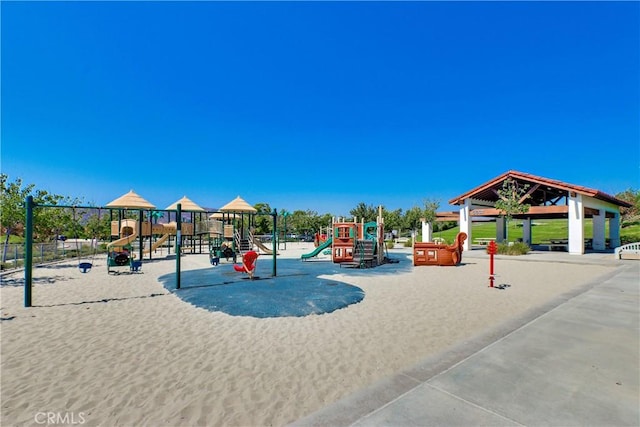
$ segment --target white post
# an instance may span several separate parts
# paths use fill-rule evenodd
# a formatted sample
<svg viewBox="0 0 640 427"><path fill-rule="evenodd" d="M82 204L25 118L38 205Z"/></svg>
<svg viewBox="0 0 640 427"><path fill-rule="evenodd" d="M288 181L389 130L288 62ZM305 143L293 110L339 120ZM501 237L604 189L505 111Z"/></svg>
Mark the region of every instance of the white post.
<svg viewBox="0 0 640 427"><path fill-rule="evenodd" d="M424 219L421 219L422 225L422 242L431 242L432 240L432 230L431 223L426 222Z"/></svg>
<svg viewBox="0 0 640 427"><path fill-rule="evenodd" d="M459 226L460 232L464 232L468 235L463 245L463 249L468 252L471 248L472 236L472 219L470 214L471 210L471 199L467 198L464 202L464 205L461 205L459 212L460 216L459 222Z"/></svg>
<svg viewBox="0 0 640 427"><path fill-rule="evenodd" d="M528 245L531 246L532 236L532 222L531 218L527 218L523 220L523 242Z"/></svg>
<svg viewBox="0 0 640 427"><path fill-rule="evenodd" d="M605 233L606 219L606 212L603 208L598 211L598 215L594 215L592 220L593 222L593 239L592 248L595 250L604 250L606 246L606 237Z"/></svg>
<svg viewBox="0 0 640 427"><path fill-rule="evenodd" d="M610 248L616 248L621 245L620 234L620 216L619 212L616 212L613 218L610 219L609 226L609 230Z"/></svg>
<svg viewBox="0 0 640 427"><path fill-rule="evenodd" d="M584 210L582 196L581 194L571 193L570 192L568 200L568 206L569 210L568 215L568 235L569 239L568 244L570 254L575 254L579 255L584 254Z"/></svg>

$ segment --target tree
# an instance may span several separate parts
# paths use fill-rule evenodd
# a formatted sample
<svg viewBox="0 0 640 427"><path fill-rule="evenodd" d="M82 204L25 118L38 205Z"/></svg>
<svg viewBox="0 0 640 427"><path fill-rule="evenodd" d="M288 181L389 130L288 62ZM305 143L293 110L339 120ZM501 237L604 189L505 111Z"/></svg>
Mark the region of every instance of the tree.
<svg viewBox="0 0 640 427"><path fill-rule="evenodd" d="M425 222L433 224L436 220L437 216L437 211L440 206L439 200L432 200L428 198L424 202L424 209L423 214Z"/></svg>
<svg viewBox="0 0 640 427"><path fill-rule="evenodd" d="M439 201L429 199L425 199L424 204L423 216L425 223L429 224L432 231L434 227L433 227L437 217L437 211L439 207ZM422 236L423 241L431 241L431 235L429 231L428 236Z"/></svg>
<svg viewBox="0 0 640 427"><path fill-rule="evenodd" d="M79 205L79 200L48 193L42 190L35 190L35 184L24 185L21 178L17 178L11 183L7 174L0 174L0 204L2 208L0 212L0 221L5 234L5 241L3 249L2 262L6 262L6 254L11 234L15 235L22 230L25 224L25 211L24 202L28 196L33 196L34 203L39 204L56 205L62 202L68 205ZM70 210L61 208L53 209L34 209L34 237L42 240L51 238L60 230L70 227L72 223L72 216Z"/></svg>
<svg viewBox="0 0 640 427"><path fill-rule="evenodd" d="M502 188L497 191L499 199L495 204L496 209L500 210L502 215L506 222L507 235L505 236L508 242L508 225L515 214L524 214L529 210L530 206L529 204L524 204L523 201L530 197L525 193L529 185L519 186L517 182L510 178L507 178L503 183Z"/></svg>
<svg viewBox="0 0 640 427"><path fill-rule="evenodd" d="M273 224L272 217L266 214L272 213L272 209L268 203L258 203L253 206L258 211L257 213L261 214L255 217L255 234L259 235L272 234Z"/></svg>
<svg viewBox="0 0 640 427"><path fill-rule="evenodd" d="M402 227L402 209L397 209L393 211L389 211L383 207L382 215L384 220L384 224L386 232L390 232L393 230L398 230L398 233Z"/></svg>
<svg viewBox="0 0 640 427"><path fill-rule="evenodd" d="M318 230L323 227L332 227L333 215L329 213L326 213L314 219L315 223L315 229Z"/></svg>
<svg viewBox="0 0 640 427"><path fill-rule="evenodd" d="M351 210L350 214L354 217L360 222L364 221L365 222L369 222L376 221L378 212L374 206L369 205L369 206L362 202L357 205L357 207Z"/></svg>
<svg viewBox="0 0 640 427"><path fill-rule="evenodd" d="M633 205L629 208L620 208L621 216L621 222L623 225L635 223L640 221L640 190L629 189L617 194L616 197Z"/></svg>
<svg viewBox="0 0 640 427"><path fill-rule="evenodd" d="M300 210L295 210L291 215L288 220L292 227L297 233L310 234L314 233L315 231L319 229L319 225L318 216L317 212L309 210L304 211Z"/></svg>
<svg viewBox="0 0 640 427"><path fill-rule="evenodd" d="M421 220L423 217L423 209L417 206L414 206L405 212L404 219L404 228L411 229L414 233L421 225ZM415 239L415 232L414 236Z"/></svg>
<svg viewBox="0 0 640 427"><path fill-rule="evenodd" d="M2 227L5 232L8 239L12 232L20 226L24 225L24 202L27 196L30 195L34 186L33 184L23 187L22 179L18 178L13 182L8 182L8 176L5 174L0 174L0 204L2 208L0 211L0 219Z"/></svg>
<svg viewBox="0 0 640 427"><path fill-rule="evenodd" d="M86 238L96 238L100 240L105 240L109 238L111 233L110 230L110 220L109 215L104 214L104 212L99 212L98 209L93 209L91 213L87 216L85 230ZM157 224L157 216L152 214L152 217ZM160 211L154 211L155 213Z"/></svg>

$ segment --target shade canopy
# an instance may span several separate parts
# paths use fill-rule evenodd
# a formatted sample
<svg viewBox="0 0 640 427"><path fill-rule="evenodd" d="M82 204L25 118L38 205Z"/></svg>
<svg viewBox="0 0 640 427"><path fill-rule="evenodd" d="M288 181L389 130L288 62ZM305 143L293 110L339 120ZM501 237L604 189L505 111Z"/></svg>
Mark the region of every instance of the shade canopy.
<svg viewBox="0 0 640 427"><path fill-rule="evenodd" d="M244 212L257 213L257 209L256 209L250 205L244 200L239 196L227 204L220 209L220 211L227 212Z"/></svg>
<svg viewBox="0 0 640 427"><path fill-rule="evenodd" d="M113 207L131 209L154 209L157 207L143 198L132 190L129 191L129 192L122 196L114 200L106 205L108 207Z"/></svg>
<svg viewBox="0 0 640 427"><path fill-rule="evenodd" d="M206 210L204 209L185 196L167 207L166 210L177 210L177 205L181 203L181 210L191 212L202 212Z"/></svg>
<svg viewBox="0 0 640 427"><path fill-rule="evenodd" d="M214 219L222 219L224 217L224 213L222 212L216 212L210 215L209 214L209 218Z"/></svg>

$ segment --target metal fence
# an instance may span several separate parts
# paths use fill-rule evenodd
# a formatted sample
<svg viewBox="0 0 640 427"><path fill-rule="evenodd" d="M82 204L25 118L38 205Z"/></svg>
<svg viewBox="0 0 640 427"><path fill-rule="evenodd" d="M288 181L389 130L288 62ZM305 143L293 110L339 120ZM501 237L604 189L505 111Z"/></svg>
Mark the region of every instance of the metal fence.
<svg viewBox="0 0 640 427"><path fill-rule="evenodd" d="M90 256L98 252L104 252L95 241L86 240L86 241L57 242L37 243L33 243L33 261L34 265L47 263L82 256ZM10 270L20 268L24 266L24 262L25 244L8 244L6 247L6 254L0 265L2 270ZM4 254L5 246L3 243L0 247L0 254Z"/></svg>

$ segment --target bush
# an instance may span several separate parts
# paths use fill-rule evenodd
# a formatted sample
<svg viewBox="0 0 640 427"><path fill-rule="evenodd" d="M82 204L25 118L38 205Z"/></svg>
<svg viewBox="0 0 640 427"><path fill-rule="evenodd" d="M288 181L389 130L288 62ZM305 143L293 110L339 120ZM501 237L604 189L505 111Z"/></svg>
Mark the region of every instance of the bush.
<svg viewBox="0 0 640 427"><path fill-rule="evenodd" d="M405 240L404 247L412 247L413 245L412 238L409 238L409 240L408 238L406 242Z"/></svg>
<svg viewBox="0 0 640 427"><path fill-rule="evenodd" d="M528 253L531 249L527 244L520 242L516 242L511 244L507 243L499 243L497 246L497 253L504 255L524 255Z"/></svg>
<svg viewBox="0 0 640 427"><path fill-rule="evenodd" d="M393 249L395 245L395 242L392 240L388 240L384 242L386 243L385 244L387 249Z"/></svg>
<svg viewBox="0 0 640 427"><path fill-rule="evenodd" d="M640 242L640 234L625 234L620 236L621 244L622 245L624 245L630 243Z"/></svg>

